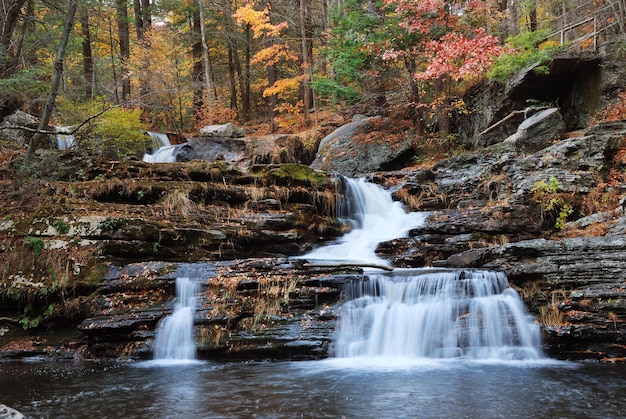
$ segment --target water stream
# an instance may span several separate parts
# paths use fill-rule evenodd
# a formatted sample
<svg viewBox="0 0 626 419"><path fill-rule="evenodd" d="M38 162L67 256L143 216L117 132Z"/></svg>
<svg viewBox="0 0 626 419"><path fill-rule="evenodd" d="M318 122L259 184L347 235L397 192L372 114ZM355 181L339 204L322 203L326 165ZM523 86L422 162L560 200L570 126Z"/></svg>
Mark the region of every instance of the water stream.
<svg viewBox="0 0 626 419"><path fill-rule="evenodd" d="M194 315L196 307L197 281L184 277L176 278L176 298L174 310L171 315L162 319L158 326L154 342L154 359L162 364L164 363L193 361L196 357L196 347L194 333Z"/></svg>
<svg viewBox="0 0 626 419"><path fill-rule="evenodd" d="M542 357L540 347L540 329L526 310L516 291L512 290L504 273L476 270L403 269L381 274L377 269L368 269L364 281L346 284L344 291L347 301L341 309L338 329L333 346L334 355L341 358L358 357L377 357L395 363L400 359L431 358L458 358L512 360L538 359ZM389 192L377 185L360 180L344 179L346 199L339 209L340 216L347 217L353 225L352 231L341 238L339 242L317 249L302 258L318 261L360 263L366 266L390 265L374 253L379 242L406 236L411 229L424 224L427 213L407 213L399 202L394 202Z"/></svg>

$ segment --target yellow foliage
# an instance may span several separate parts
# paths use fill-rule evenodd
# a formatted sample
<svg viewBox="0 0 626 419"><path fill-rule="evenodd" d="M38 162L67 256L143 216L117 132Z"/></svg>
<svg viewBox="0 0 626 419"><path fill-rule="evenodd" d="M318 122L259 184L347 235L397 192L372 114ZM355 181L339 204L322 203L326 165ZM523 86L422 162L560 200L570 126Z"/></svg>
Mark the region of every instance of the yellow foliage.
<svg viewBox="0 0 626 419"><path fill-rule="evenodd" d="M265 89L263 93L263 97L268 97L273 95L277 95L281 99L289 99L297 95L299 91L300 84L303 79L304 75L300 75L291 78L287 78L278 80L271 86Z"/></svg>
<svg viewBox="0 0 626 419"><path fill-rule="evenodd" d="M277 44L272 45L257 52L254 56L251 61L254 64L261 64L267 67L276 65L281 62L297 61L297 58L288 45L276 43Z"/></svg>

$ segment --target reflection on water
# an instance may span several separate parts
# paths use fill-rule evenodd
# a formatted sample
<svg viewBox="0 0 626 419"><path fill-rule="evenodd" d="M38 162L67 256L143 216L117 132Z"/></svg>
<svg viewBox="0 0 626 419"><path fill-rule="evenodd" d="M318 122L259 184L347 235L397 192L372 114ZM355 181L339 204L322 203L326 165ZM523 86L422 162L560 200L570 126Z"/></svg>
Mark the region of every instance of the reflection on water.
<svg viewBox="0 0 626 419"><path fill-rule="evenodd" d="M409 364L378 366L375 360L359 359L342 360L332 359L323 361L284 363L197 364L191 365L139 367L144 364L80 365L51 363L0 363L0 402L18 409L28 417L61 418L239 418L246 417L269 418L314 417L403 418L614 418L621 417L626 408L626 366L584 363L528 362L491 363L453 360L429 361L413 361Z"/></svg>

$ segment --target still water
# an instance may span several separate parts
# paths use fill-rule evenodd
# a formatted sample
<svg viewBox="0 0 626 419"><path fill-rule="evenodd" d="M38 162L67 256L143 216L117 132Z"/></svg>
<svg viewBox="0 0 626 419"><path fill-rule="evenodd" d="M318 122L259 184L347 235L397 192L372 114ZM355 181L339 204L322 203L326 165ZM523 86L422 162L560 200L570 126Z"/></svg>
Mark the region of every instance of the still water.
<svg viewBox="0 0 626 419"><path fill-rule="evenodd" d="M39 418L393 418L617 418L626 416L626 366L589 363L570 363L550 361L522 362L491 362L453 360L401 363L397 365L377 364L366 359L353 358L305 362L216 364L201 362L160 366L149 363L114 364L0 363L0 402L18 409L28 417Z"/></svg>

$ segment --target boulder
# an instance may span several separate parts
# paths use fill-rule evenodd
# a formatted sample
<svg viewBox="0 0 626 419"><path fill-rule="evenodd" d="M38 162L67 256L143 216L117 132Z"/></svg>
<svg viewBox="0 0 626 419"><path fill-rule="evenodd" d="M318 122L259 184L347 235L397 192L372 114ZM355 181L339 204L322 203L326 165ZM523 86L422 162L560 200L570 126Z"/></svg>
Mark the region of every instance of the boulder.
<svg viewBox="0 0 626 419"><path fill-rule="evenodd" d="M409 130L404 134L404 138L399 138L393 142L389 142L382 131L379 136L366 136L373 128L374 124L385 123L378 117L365 117L353 121L339 128L321 140L316 157L311 166L312 168L351 177L386 169L393 166L394 162L402 159L412 152L414 136Z"/></svg>
<svg viewBox="0 0 626 419"><path fill-rule="evenodd" d="M18 110L5 118L0 126L0 140L6 141L12 143L22 146L26 145L27 142L31 135L29 131L20 128L25 127L33 129L36 129L38 125L36 118L31 115Z"/></svg>
<svg viewBox="0 0 626 419"><path fill-rule="evenodd" d="M245 137L245 129L239 128L234 124L229 122L229 123L218 125L211 125L203 127L199 130L200 134L204 137L212 137L235 138Z"/></svg>
<svg viewBox="0 0 626 419"><path fill-rule="evenodd" d="M549 108L530 117L520 124L516 133L506 139L504 142L513 146L518 152L534 152L546 148L554 141L562 138L566 130L565 122L558 108Z"/></svg>

